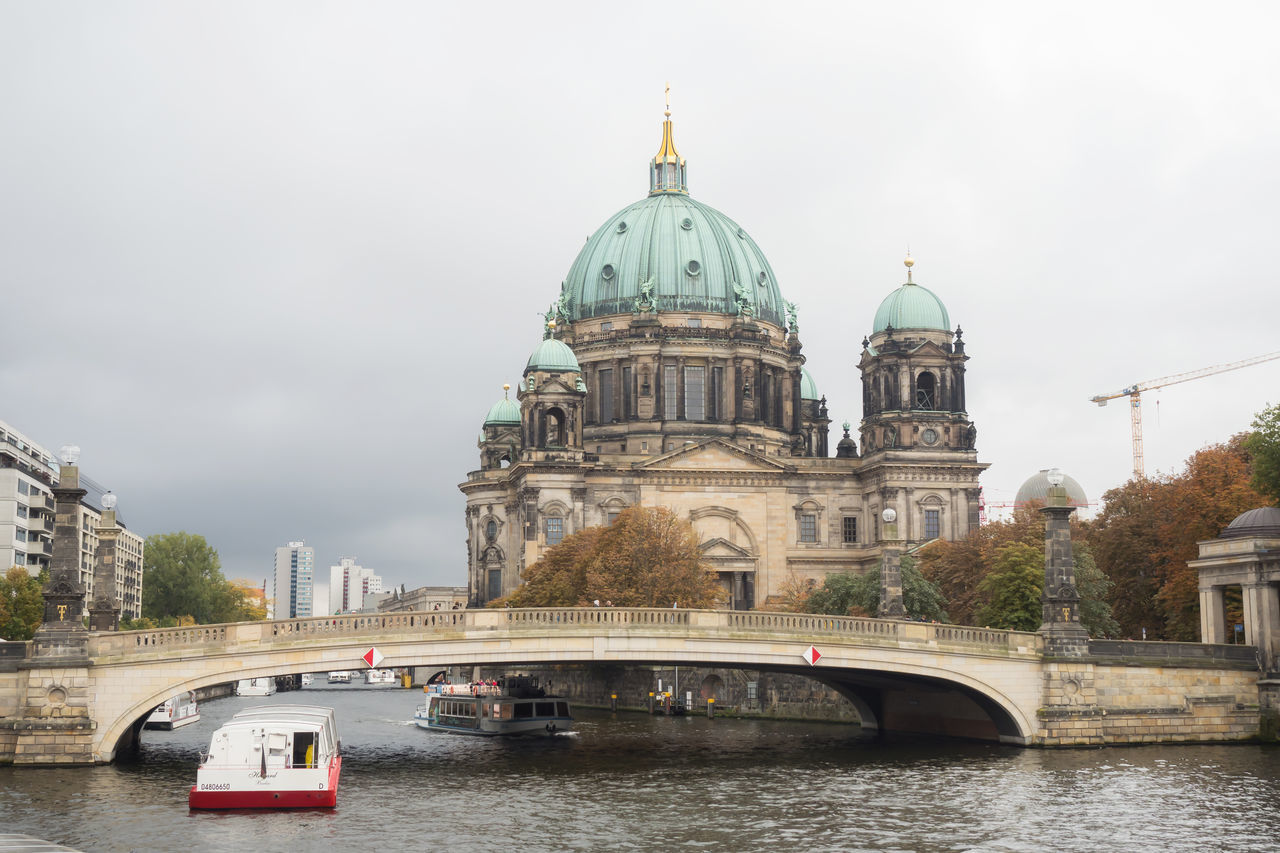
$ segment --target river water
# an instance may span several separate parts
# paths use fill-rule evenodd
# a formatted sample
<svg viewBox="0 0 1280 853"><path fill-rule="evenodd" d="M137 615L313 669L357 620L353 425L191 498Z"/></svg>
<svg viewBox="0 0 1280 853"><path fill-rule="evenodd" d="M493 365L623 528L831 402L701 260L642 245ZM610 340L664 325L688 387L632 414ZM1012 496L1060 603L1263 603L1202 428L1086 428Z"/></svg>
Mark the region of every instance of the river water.
<svg viewBox="0 0 1280 853"><path fill-rule="evenodd" d="M409 721L422 693L394 688L325 685L266 698L228 698L204 703L200 722L172 732L145 732L138 762L85 769L0 769L0 831L19 832L89 851L233 851L503 850L956 851L1280 851L1280 748L1269 746L1163 746L1053 751L931 740L861 738L856 728L830 724L666 717L578 709L576 732L540 739L484 739L422 731ZM197 760L216 726L247 705L302 702L335 707L345 751L337 809L299 812L191 812L186 803Z"/></svg>

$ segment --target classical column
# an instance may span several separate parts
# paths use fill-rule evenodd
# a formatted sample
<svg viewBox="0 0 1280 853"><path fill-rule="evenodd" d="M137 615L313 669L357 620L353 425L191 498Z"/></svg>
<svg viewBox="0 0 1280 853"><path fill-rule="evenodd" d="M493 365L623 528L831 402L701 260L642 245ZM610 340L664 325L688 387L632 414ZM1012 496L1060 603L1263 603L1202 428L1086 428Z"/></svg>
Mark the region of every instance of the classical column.
<svg viewBox="0 0 1280 853"><path fill-rule="evenodd" d="M1223 587L1211 587L1199 589L1201 628L1202 643L1226 643Z"/></svg>
<svg viewBox="0 0 1280 853"><path fill-rule="evenodd" d="M1088 654L1088 634L1080 623L1079 596L1075 583L1069 518L1075 508L1068 504L1067 491L1062 487L1063 475L1056 468L1047 475L1051 486L1046 497L1046 506L1039 510L1046 516L1044 591L1042 595L1043 622L1038 631L1045 637L1046 653L1052 657L1081 657Z"/></svg>
<svg viewBox="0 0 1280 853"><path fill-rule="evenodd" d="M43 587L44 609L43 623L35 632L33 657L41 659L58 659L83 663L87 660L87 633L82 621L86 591L80 580L79 505L87 492L79 487L78 468L73 464L78 460L79 447L65 446L61 454L64 463L60 469L59 484L51 489L55 499L55 520L49 581Z"/></svg>
<svg viewBox="0 0 1280 853"><path fill-rule="evenodd" d="M1256 646L1262 658L1264 671L1274 671L1280 656L1280 594L1274 584L1263 581L1242 584L1246 643Z"/></svg>
<svg viewBox="0 0 1280 853"><path fill-rule="evenodd" d="M98 537L93 578L94 595L89 607L90 620L89 631L115 631L119 629L120 603L117 596L118 583L117 566L117 540L121 529L117 524L115 511L116 497L108 492L101 501L104 507L101 524L96 530Z"/></svg>
<svg viewBox="0 0 1280 853"><path fill-rule="evenodd" d="M880 603L876 615L882 618L902 619L906 617L906 612L904 607L900 565L900 546L896 521L897 515L893 508L887 506L882 513L883 525L882 565L880 572Z"/></svg>

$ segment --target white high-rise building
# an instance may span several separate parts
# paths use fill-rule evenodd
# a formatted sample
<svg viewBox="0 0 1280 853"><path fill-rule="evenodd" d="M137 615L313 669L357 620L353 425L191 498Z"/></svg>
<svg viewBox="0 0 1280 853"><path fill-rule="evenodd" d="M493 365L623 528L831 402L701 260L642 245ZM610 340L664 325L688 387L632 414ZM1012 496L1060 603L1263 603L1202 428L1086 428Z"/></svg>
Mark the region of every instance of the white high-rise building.
<svg viewBox="0 0 1280 853"><path fill-rule="evenodd" d="M310 617L314 615L313 603L314 593L314 548L305 545L304 541L295 541L275 550L274 581L273 587L272 618L279 619Z"/></svg>
<svg viewBox="0 0 1280 853"><path fill-rule="evenodd" d="M359 612L363 607L367 596L382 593L382 578L369 569L357 565L354 557L341 557L339 565L330 566L328 613L334 615L342 613Z"/></svg>

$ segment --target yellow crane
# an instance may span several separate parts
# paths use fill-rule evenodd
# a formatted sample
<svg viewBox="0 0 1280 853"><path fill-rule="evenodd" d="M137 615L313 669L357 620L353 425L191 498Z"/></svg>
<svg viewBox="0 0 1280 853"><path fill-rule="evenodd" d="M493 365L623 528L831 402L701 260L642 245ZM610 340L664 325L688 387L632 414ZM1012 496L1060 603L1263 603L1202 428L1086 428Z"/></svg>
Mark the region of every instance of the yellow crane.
<svg viewBox="0 0 1280 853"><path fill-rule="evenodd" d="M1113 393L1094 396L1090 400L1100 406L1105 406L1109 400L1125 396L1130 397L1133 455L1133 474L1138 477L1145 477L1141 406L1141 392L1147 391L1246 367L1280 358L1280 351L1235 362L1213 366L1135 384Z"/></svg>

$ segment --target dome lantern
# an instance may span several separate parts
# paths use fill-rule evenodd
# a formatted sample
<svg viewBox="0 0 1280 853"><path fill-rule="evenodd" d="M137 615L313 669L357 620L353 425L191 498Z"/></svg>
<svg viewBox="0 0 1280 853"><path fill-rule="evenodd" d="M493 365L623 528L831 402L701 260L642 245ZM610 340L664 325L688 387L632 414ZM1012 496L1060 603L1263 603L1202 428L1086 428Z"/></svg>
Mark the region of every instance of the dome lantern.
<svg viewBox="0 0 1280 853"><path fill-rule="evenodd" d="M659 150L650 163L650 195L662 193L673 193L688 194L686 162L679 154L674 145L669 96L670 89L669 82L666 88L667 98L662 140Z"/></svg>

